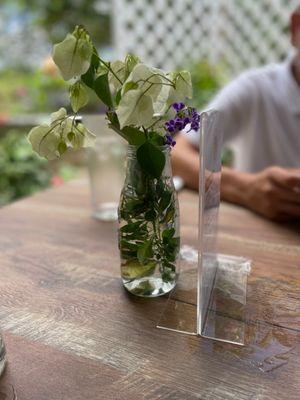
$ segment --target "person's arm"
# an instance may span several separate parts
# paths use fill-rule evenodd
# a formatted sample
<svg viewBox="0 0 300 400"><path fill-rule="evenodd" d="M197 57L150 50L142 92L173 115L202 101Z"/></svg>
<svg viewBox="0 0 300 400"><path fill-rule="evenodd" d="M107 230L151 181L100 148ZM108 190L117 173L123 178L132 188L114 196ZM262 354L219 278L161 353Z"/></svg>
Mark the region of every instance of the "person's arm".
<svg viewBox="0 0 300 400"><path fill-rule="evenodd" d="M273 220L286 220L296 218L300 218L300 170L290 170L278 167L270 167L258 173L245 173L225 167L222 168L221 185L221 199L248 208L257 213ZM199 181L199 156L198 152L191 144L186 137L179 134L176 138L177 143L172 152L172 166L174 175L178 175L183 178L187 187L194 189L198 189Z"/></svg>
<svg viewBox="0 0 300 400"><path fill-rule="evenodd" d="M300 170L294 169L286 169L276 166L271 166L257 173L245 173L226 168L222 168L221 189L221 199L236 204L241 205L253 211L270 219L275 220L282 221L291 219L300 218Z"/></svg>
<svg viewBox="0 0 300 400"><path fill-rule="evenodd" d="M187 187L197 190L199 186L199 155L198 150L193 147L193 146L184 135L178 134L176 137L176 146L172 150L172 164L173 174L181 177L184 181Z"/></svg>

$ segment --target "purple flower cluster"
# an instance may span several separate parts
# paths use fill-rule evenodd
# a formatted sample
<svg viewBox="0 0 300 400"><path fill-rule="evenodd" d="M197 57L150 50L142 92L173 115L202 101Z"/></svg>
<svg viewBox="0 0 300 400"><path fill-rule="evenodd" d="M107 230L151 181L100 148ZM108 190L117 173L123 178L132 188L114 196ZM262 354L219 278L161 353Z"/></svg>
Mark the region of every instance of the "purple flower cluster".
<svg viewBox="0 0 300 400"><path fill-rule="evenodd" d="M188 107L183 103L174 103L172 106L176 113L175 118L170 120L165 123L165 128L167 132L165 138L168 145L173 146L177 143L175 142L172 136L173 135L182 130L188 125L190 124L190 130L194 130L198 131L200 123L200 116L197 112L195 108Z"/></svg>
<svg viewBox="0 0 300 400"><path fill-rule="evenodd" d="M165 137L167 146L168 145L174 147L176 143L176 142L173 138L171 134L166 134Z"/></svg>

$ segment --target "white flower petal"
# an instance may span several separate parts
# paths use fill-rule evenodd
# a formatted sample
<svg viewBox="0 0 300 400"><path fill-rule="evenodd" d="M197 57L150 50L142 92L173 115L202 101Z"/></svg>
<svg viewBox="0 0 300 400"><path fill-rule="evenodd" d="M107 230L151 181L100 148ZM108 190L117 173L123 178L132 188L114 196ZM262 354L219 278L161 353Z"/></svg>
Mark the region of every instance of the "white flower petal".
<svg viewBox="0 0 300 400"><path fill-rule="evenodd" d="M60 141L60 137L58 133L53 130L51 130L50 125L43 125L32 128L28 135L28 139L32 146L33 150L37 152L41 156L46 158L50 160L57 158L59 156L58 147Z"/></svg>
<svg viewBox="0 0 300 400"><path fill-rule="evenodd" d="M66 109L62 107L63 108L61 108L57 111L51 114L51 123L58 122L56 121L61 120L65 118L66 118L67 114L67 113Z"/></svg>
<svg viewBox="0 0 300 400"><path fill-rule="evenodd" d="M70 89L70 100L71 106L73 110L75 113L80 109L85 106L88 102L89 98L87 91L83 85L79 82L77 82L77 83L71 86Z"/></svg>
<svg viewBox="0 0 300 400"><path fill-rule="evenodd" d="M53 59L60 71L64 79L67 81L77 76L83 75L88 69L90 65L93 48L91 43L88 39L77 38L72 34L68 34L64 40L53 47Z"/></svg>
<svg viewBox="0 0 300 400"><path fill-rule="evenodd" d="M108 76L109 84L112 90L116 92L121 88L122 84L121 82L124 82L125 78L125 66L124 62L118 60L114 62L113 61L110 65L111 70L112 68L113 73L109 71Z"/></svg>
<svg viewBox="0 0 300 400"><path fill-rule="evenodd" d="M150 96L146 95L140 90L130 90L122 97L118 107L116 111L120 124L121 129L125 126L131 125L138 126L143 126L147 127L152 123L154 114L152 98Z"/></svg>

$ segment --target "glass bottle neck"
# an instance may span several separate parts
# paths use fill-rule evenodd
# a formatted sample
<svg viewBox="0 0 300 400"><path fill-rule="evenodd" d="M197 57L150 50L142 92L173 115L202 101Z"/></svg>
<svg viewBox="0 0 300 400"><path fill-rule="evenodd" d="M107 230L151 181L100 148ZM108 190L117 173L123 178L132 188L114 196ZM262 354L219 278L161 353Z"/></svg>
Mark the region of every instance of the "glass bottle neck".
<svg viewBox="0 0 300 400"><path fill-rule="evenodd" d="M134 172L135 174L139 174L143 175L143 172L141 167L137 159L137 153L138 147L136 146L129 145L127 149L126 171L126 175L127 177ZM165 165L161 176L164 177L171 176L172 174L171 163L170 151L170 147L166 145L164 146L160 146L159 148L163 153L165 156Z"/></svg>

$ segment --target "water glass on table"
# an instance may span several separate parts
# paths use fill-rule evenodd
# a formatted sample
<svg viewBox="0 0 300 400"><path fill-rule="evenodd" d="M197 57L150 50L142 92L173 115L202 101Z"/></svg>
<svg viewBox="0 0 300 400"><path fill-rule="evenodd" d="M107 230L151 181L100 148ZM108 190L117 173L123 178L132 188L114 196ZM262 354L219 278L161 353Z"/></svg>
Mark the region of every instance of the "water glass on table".
<svg viewBox="0 0 300 400"><path fill-rule="evenodd" d="M126 152L126 147L125 142L111 131L107 126L104 115L91 115L83 117L83 122L97 137L96 142L94 147L87 150L87 163L89 172L91 192L92 216L96 219L103 221L115 221L118 217L117 213L120 194L124 182L125 174L125 167L124 167Z"/></svg>

